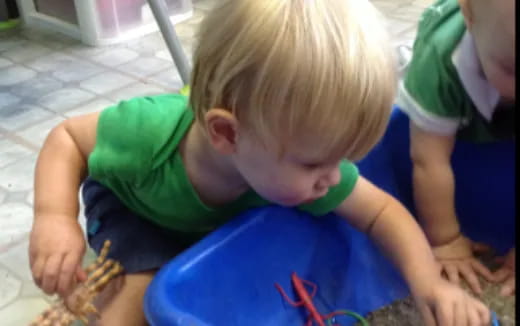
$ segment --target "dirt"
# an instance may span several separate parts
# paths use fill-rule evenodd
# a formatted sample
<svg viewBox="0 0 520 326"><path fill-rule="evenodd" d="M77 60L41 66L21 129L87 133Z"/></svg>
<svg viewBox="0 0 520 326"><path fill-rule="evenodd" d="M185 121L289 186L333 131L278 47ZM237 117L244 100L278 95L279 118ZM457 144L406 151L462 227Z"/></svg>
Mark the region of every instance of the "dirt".
<svg viewBox="0 0 520 326"><path fill-rule="evenodd" d="M420 326L424 325L420 315L412 299L409 298L397 301L390 305L384 307L370 314L367 319L371 325L378 326ZM484 293L481 298L484 303L489 306L491 310L497 314L499 320L500 326L515 326L515 296L503 297L499 295L500 285L493 284L486 282L483 286Z"/></svg>
<svg viewBox="0 0 520 326"><path fill-rule="evenodd" d="M410 297L403 300L399 300L372 313L367 316L370 325L377 326L424 326L419 312L416 308L413 301ZM481 283L484 293L480 299L493 311L497 314L500 326L515 326L515 306L516 296L503 297L499 293L501 285L487 282L481 278ZM487 259L483 258L485 264L494 270L497 266L492 266ZM466 285L462 286L467 289Z"/></svg>

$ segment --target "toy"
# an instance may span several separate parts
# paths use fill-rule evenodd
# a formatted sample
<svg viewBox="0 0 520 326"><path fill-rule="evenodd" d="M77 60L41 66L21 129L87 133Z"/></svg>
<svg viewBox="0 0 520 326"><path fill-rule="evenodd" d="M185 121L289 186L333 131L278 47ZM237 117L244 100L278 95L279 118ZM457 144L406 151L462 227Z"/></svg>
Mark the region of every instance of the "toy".
<svg viewBox="0 0 520 326"><path fill-rule="evenodd" d="M325 321L327 321L327 326L333 326L332 321L333 317L341 315L349 315L359 320L363 326L369 326L368 322L363 317L356 313L346 310L339 310L326 315L321 315L317 310L312 301L312 297L314 297L317 291L317 285L311 282L301 279L294 271L291 276L292 282L297 294L301 301L295 302L290 299L279 284L275 282L275 286L289 304L295 307L304 306L309 312L309 317L306 326L312 326L314 321L319 326L326 326ZM310 295L304 285L308 285L312 287L312 292Z"/></svg>
<svg viewBox="0 0 520 326"><path fill-rule="evenodd" d="M81 320L83 323L88 324L88 319L91 315L98 318L98 312L92 303L94 298L101 292L110 281L123 272L122 266L117 262L111 259L106 259L110 245L110 241L106 240L98 258L85 269L89 278L83 283L78 285L67 299L61 299L37 317L34 322L29 326L67 326L77 320Z"/></svg>
<svg viewBox="0 0 520 326"><path fill-rule="evenodd" d="M500 326L497 316L495 312L492 312L491 317L492 317L492 321L491 326Z"/></svg>

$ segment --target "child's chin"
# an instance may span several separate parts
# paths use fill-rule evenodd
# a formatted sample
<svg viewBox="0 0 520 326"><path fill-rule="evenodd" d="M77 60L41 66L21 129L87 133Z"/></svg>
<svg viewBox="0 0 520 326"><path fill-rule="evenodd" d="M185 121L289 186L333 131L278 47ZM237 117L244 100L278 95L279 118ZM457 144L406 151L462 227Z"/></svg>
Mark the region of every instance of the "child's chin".
<svg viewBox="0 0 520 326"><path fill-rule="evenodd" d="M303 200L299 199L281 199L279 200L271 200L278 205L285 207L293 207L304 204L305 203Z"/></svg>

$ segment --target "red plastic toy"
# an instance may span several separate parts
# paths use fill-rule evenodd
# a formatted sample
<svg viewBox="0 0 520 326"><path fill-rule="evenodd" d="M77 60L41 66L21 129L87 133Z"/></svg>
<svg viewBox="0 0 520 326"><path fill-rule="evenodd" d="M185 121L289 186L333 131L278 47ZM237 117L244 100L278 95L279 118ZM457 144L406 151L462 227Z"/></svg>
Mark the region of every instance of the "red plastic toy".
<svg viewBox="0 0 520 326"><path fill-rule="evenodd" d="M301 279L294 271L291 275L292 283L300 300L297 303L290 299L279 284L275 282L275 286L289 304L295 307L299 307L303 306L310 313L307 321L306 326L312 326L313 322L320 326L332 325L330 319L336 316L343 315L350 315L358 319L365 325L366 321L358 314L344 310L340 310L326 315L322 315L319 313L312 300L317 291L317 285L311 282ZM309 293L305 287L305 284L310 286L312 289L312 293ZM324 323L328 321L327 325Z"/></svg>

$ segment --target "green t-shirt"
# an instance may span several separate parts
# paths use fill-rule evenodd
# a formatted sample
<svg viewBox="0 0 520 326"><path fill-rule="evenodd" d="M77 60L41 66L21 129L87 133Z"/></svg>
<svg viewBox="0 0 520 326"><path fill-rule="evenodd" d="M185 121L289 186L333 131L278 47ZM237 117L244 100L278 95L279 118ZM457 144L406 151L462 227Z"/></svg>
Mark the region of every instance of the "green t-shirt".
<svg viewBox="0 0 520 326"><path fill-rule="evenodd" d="M460 50L460 46L466 31L464 20L457 0L438 0L423 13L419 23L417 35L413 49L413 55L404 77L404 81L400 84L397 102L398 106L409 115L410 119L422 129L437 133L449 135L456 135L458 139L462 139L474 142L489 142L504 137L508 138L512 135L499 129L493 120L485 118L482 113L478 110L463 83L456 64L463 64L467 58L455 58L456 51ZM481 69L479 61L477 66L472 69ZM479 70L477 74L484 75Z"/></svg>
<svg viewBox="0 0 520 326"><path fill-rule="evenodd" d="M216 228L246 209L270 204L251 189L236 200L228 204L216 207L209 207L200 200L187 175L178 147L194 120L194 113L188 106L187 96L175 94L169 94L150 97L135 98L105 109L99 117L96 145L88 160L90 176L113 191L127 207L139 215L169 230L190 233L204 234ZM300 206L299 208L317 216L326 214L336 208L351 192L358 178L358 169L354 164L344 161L340 166L342 176L340 184L330 188L327 195L311 203Z"/></svg>

